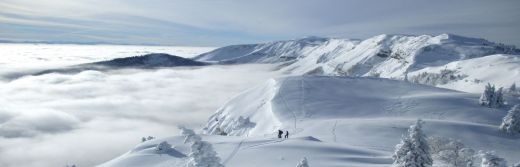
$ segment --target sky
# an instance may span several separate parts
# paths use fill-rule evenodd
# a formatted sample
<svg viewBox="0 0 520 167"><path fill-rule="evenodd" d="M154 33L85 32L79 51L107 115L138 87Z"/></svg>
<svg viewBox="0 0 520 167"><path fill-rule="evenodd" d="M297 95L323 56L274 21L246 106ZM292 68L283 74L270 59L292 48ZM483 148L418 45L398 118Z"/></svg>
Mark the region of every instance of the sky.
<svg viewBox="0 0 520 167"><path fill-rule="evenodd" d="M502 0L498 1L484 0L391 0L304 0L264 0L260 1L244 0L132 0L38 0L0 0L0 40L15 41L34 41L86 43L146 44L188 46L223 46L233 44L252 43L299 38L307 36L316 36L346 38L367 38L381 34L431 34L450 33L481 38L512 45L520 46L520 0Z"/></svg>

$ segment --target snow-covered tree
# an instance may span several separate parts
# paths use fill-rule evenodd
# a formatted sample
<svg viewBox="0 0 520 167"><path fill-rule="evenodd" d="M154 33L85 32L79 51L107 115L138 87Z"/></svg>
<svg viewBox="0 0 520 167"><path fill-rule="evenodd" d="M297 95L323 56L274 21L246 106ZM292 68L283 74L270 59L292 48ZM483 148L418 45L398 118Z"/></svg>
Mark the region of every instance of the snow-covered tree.
<svg viewBox="0 0 520 167"><path fill-rule="evenodd" d="M150 136L149 137L148 135L147 140L151 140L155 138L156 137Z"/></svg>
<svg viewBox="0 0 520 167"><path fill-rule="evenodd" d="M479 104L485 106L493 108L496 108L501 106L504 105L503 92L503 88L499 88L498 90L495 90L495 86L488 83L488 85L486 85L485 89L479 100Z"/></svg>
<svg viewBox="0 0 520 167"><path fill-rule="evenodd" d="M166 153L171 149L171 145L168 142L164 141L162 142L156 145L158 146L155 147L155 151L158 153Z"/></svg>
<svg viewBox="0 0 520 167"><path fill-rule="evenodd" d="M430 152L436 164L442 164L442 166L451 167L459 167L464 166L469 167L473 166L475 151L471 148L467 148L462 142L450 138L440 137L428 137L428 143L430 147Z"/></svg>
<svg viewBox="0 0 520 167"><path fill-rule="evenodd" d="M515 105L509 110L507 115L503 118L502 124L500 126L500 130L512 135L516 134L520 134L520 105Z"/></svg>
<svg viewBox="0 0 520 167"><path fill-rule="evenodd" d="M412 76L409 76L409 80L414 83L424 84L433 86L446 84L452 82L459 80L461 80L467 77L467 75L462 74L458 74L458 71L456 70L442 69L439 73L435 73L425 72Z"/></svg>
<svg viewBox="0 0 520 167"><path fill-rule="evenodd" d="M516 93L517 89L516 91L516 84L514 83L510 86L509 91L511 93Z"/></svg>
<svg viewBox="0 0 520 167"><path fill-rule="evenodd" d="M304 157L298 164L296 167L309 167L308 162L306 157Z"/></svg>
<svg viewBox="0 0 520 167"><path fill-rule="evenodd" d="M202 141L200 136L196 134L193 130L184 127L180 127L181 131L181 134L186 137L185 138L184 142L187 143L187 142L191 142L189 158L187 166L190 167L225 167L219 162L221 161L217 154L214 150L210 142Z"/></svg>
<svg viewBox="0 0 520 167"><path fill-rule="evenodd" d="M505 102L503 98L503 89L501 86L495 93L494 105L496 105L493 107L499 107L504 105L505 103Z"/></svg>
<svg viewBox="0 0 520 167"><path fill-rule="evenodd" d="M419 119L414 125L411 125L408 131L408 136L403 136L400 144L396 145L396 150L393 156L394 161L393 166L396 167L428 167L432 165L432 158L431 158L429 146L427 142L426 137L422 130L423 121Z"/></svg>
<svg viewBox="0 0 520 167"><path fill-rule="evenodd" d="M486 106L491 107L492 100L494 97L495 91L495 87L488 83L488 85L486 85L485 89L479 100L479 104L482 105Z"/></svg>
<svg viewBox="0 0 520 167"><path fill-rule="evenodd" d="M479 151L479 154L482 159L481 166L482 167L507 167L507 163L504 159L499 157L493 152L487 152Z"/></svg>
<svg viewBox="0 0 520 167"><path fill-rule="evenodd" d="M141 142L145 142L147 139L144 137L142 137Z"/></svg>
<svg viewBox="0 0 520 167"><path fill-rule="evenodd" d="M195 133L192 129L189 129L185 127L180 126L182 127L179 127L180 130L181 128L181 132L182 136L185 136L184 144L185 143L197 141L200 141L201 139L201 137Z"/></svg>

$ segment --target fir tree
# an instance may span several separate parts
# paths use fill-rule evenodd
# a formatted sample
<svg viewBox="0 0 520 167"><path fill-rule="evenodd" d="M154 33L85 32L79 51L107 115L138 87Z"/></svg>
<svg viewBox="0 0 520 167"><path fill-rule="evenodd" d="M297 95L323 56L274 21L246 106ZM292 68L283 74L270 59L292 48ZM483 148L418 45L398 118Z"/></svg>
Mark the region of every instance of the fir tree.
<svg viewBox="0 0 520 167"><path fill-rule="evenodd" d="M396 146L396 150L393 156L394 161L393 166L396 167L430 167L432 164L432 159L429 151L429 147L425 136L422 130L423 121L419 119L414 125L411 125L408 131L408 136L403 136L401 143Z"/></svg>
<svg viewBox="0 0 520 167"><path fill-rule="evenodd" d="M494 107L497 108L503 106L505 101L504 102L503 95L503 88L501 87L495 92Z"/></svg>
<svg viewBox="0 0 520 167"><path fill-rule="evenodd" d="M516 91L516 84L514 83L510 86L509 91L511 93L515 93Z"/></svg>
<svg viewBox="0 0 520 167"><path fill-rule="evenodd" d="M481 96L479 100L479 104L485 106L492 108L496 108L500 107L504 105L503 92L503 88L499 88L497 91L495 88L495 86L488 83L486 86L484 91Z"/></svg>
<svg viewBox="0 0 520 167"><path fill-rule="evenodd" d="M214 150L210 142L202 141L200 136L196 134L193 130L184 127L180 127L182 135L186 137L185 138L184 142L186 143L191 142L189 157L187 166L190 167L225 167L219 162L221 161L217 154Z"/></svg>
<svg viewBox="0 0 520 167"><path fill-rule="evenodd" d="M492 103L494 98L495 92L495 87L488 83L485 87L485 89L479 100L479 104L485 106L492 107Z"/></svg>
<svg viewBox="0 0 520 167"><path fill-rule="evenodd" d="M502 124L500 126L500 130L507 133L512 135L516 134L520 134L520 105L515 105L509 110L507 115L503 118Z"/></svg>
<svg viewBox="0 0 520 167"><path fill-rule="evenodd" d="M166 153L171 149L171 145L168 142L164 141L160 143L155 147L155 151L158 153Z"/></svg>

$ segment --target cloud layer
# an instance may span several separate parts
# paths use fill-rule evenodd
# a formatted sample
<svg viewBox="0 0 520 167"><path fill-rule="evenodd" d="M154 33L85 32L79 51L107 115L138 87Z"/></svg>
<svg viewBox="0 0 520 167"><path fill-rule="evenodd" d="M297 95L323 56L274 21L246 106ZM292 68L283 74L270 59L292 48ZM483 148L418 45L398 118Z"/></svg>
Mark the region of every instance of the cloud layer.
<svg viewBox="0 0 520 167"><path fill-rule="evenodd" d="M91 166L106 161L130 149L139 142L140 137L150 135L158 137L177 135L176 126L182 124L196 128L200 127L215 110L229 99L240 92L279 74L271 71L272 65L238 65L236 66L215 66L196 68L173 68L153 70L122 70L106 72L92 71L85 71L74 75L56 74L49 74L38 76L28 76L11 81L0 82L0 142L0 166L12 167L17 166L61 166L72 163L82 166Z"/></svg>
<svg viewBox="0 0 520 167"><path fill-rule="evenodd" d="M273 0L253 1L221 0L217 1L201 0L182 1L178 0L114 0L110 1L96 0L80 0L72 1L52 0L42 1L20 0L1 0L0 5L0 39L13 40L83 42L103 42L140 44L144 43L178 45L202 45L220 46L229 44L246 43L292 38L312 35L357 38L364 38L384 33L421 34L455 33L463 35L487 38L499 42L520 45L520 22L516 19L520 17L520 2L515 0L494 1L478 0L462 0L458 1L442 0L435 1L415 0L382 1L376 0L331 0L327 1L315 0L302 1L296 0L277 1Z"/></svg>

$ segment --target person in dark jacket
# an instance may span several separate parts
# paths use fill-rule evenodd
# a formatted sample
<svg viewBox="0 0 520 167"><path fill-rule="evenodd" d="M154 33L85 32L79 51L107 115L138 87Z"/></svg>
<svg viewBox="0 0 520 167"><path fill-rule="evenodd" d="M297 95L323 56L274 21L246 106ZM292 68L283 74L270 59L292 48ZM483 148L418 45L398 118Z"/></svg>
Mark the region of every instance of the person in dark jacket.
<svg viewBox="0 0 520 167"><path fill-rule="evenodd" d="M282 138L283 131L282 130L278 130L278 138Z"/></svg>
<svg viewBox="0 0 520 167"><path fill-rule="evenodd" d="M287 139L289 136L289 132L287 131L286 130L285 138Z"/></svg>

